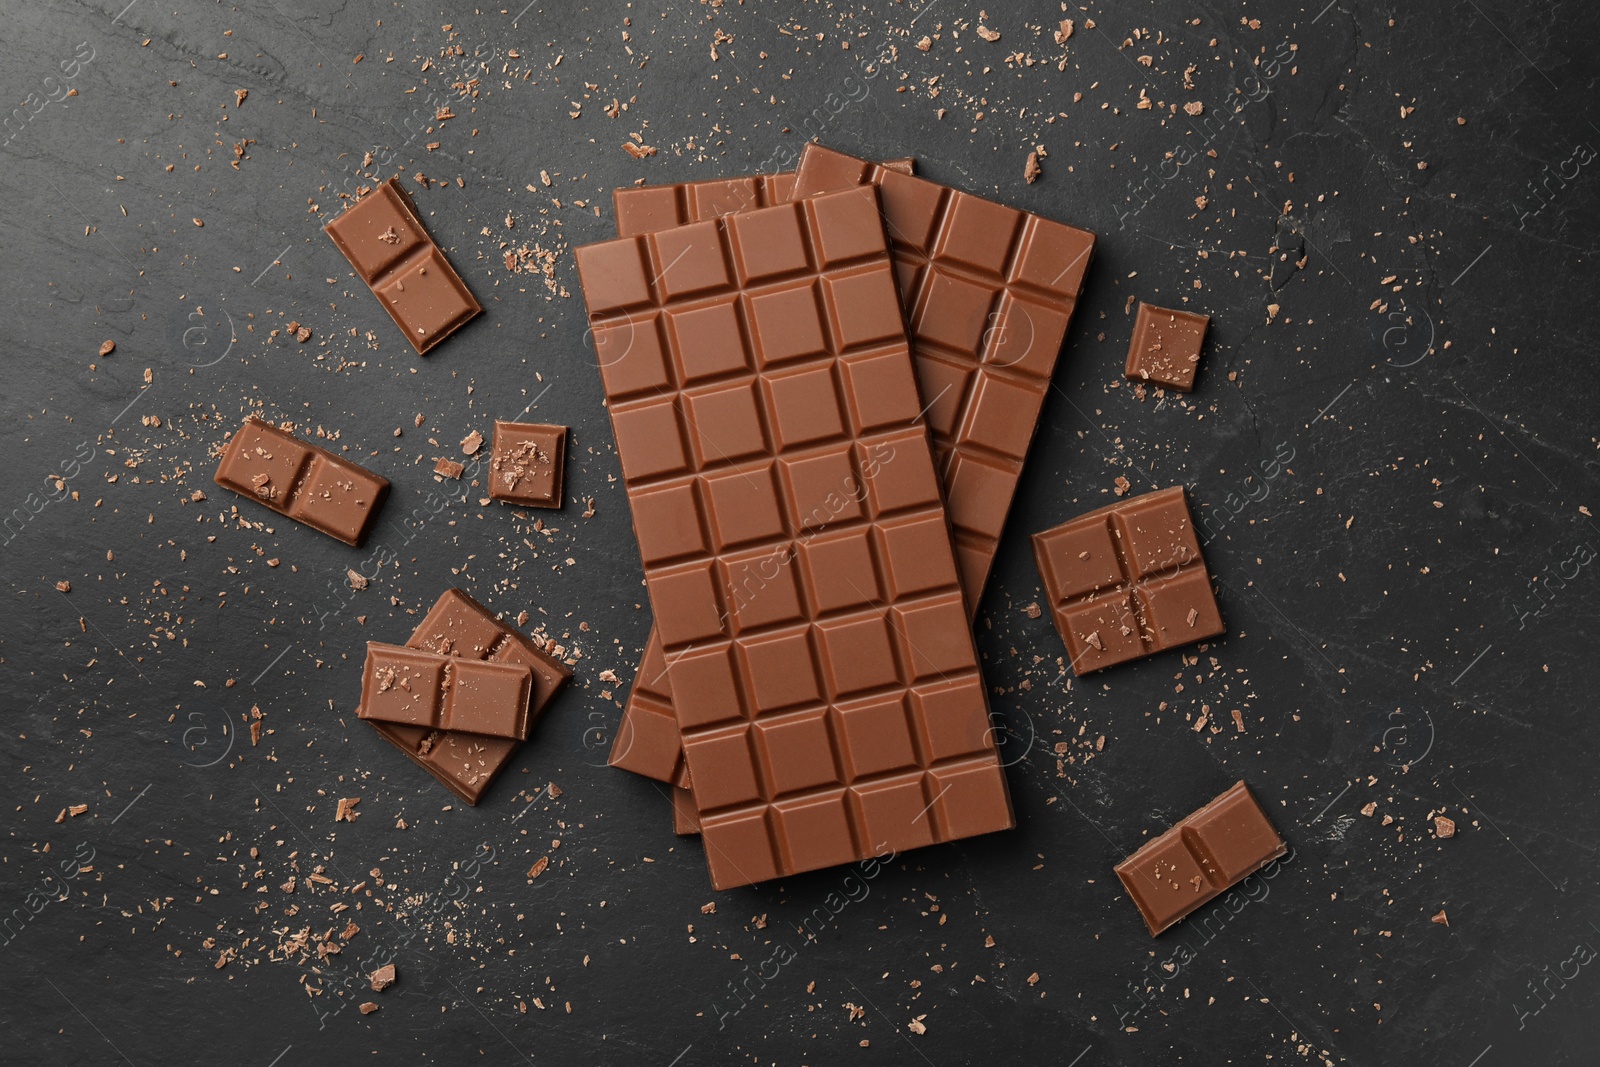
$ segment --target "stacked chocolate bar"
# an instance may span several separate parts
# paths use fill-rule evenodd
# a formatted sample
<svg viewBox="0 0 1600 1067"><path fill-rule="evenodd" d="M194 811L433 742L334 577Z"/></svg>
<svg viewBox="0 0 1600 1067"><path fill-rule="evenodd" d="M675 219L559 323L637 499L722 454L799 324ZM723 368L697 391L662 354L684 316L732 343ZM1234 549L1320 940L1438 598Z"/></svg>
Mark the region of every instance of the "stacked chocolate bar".
<svg viewBox="0 0 1600 1067"><path fill-rule="evenodd" d="M968 619L990 565L1095 243L1092 234L811 144L792 181L751 179L617 192L620 238L576 253L656 620L611 762L677 785L678 826L703 832L713 882L718 889L1009 827L1013 822Z"/></svg>
<svg viewBox="0 0 1600 1067"><path fill-rule="evenodd" d="M372 642L368 646L358 717L369 721L376 731L468 804L475 804L507 764L536 721L571 677L571 670L518 631L495 617L459 588L443 593L403 647Z"/></svg>

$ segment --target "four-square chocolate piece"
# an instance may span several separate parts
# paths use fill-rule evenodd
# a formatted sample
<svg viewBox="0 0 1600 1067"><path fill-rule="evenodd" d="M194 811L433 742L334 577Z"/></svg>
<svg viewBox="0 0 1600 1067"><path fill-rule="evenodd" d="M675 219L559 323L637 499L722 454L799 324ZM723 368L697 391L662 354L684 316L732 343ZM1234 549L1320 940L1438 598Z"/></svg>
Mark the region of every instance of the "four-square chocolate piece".
<svg viewBox="0 0 1600 1067"><path fill-rule="evenodd" d="M483 310L430 236L412 204L395 179L390 178L323 227L420 354L425 353Z"/></svg>
<svg viewBox="0 0 1600 1067"><path fill-rule="evenodd" d="M1056 625L1066 644L1072 669L1079 676L1125 661L1222 634L1224 629L1181 486L1123 500L1033 536L1034 552Z"/></svg>
<svg viewBox="0 0 1600 1067"><path fill-rule="evenodd" d="M1142 303L1138 309L1124 375L1131 380L1150 382L1184 392L1192 390L1198 362L1210 316L1191 312L1165 309Z"/></svg>
<svg viewBox="0 0 1600 1067"><path fill-rule="evenodd" d="M248 497L280 513L353 546L360 545L391 485L388 480L253 416L230 438L214 477L217 484Z"/></svg>
<svg viewBox="0 0 1600 1067"><path fill-rule="evenodd" d="M489 492L492 498L515 504L558 509L562 504L564 464L567 428L563 426L496 421L491 452Z"/></svg>
<svg viewBox="0 0 1600 1067"><path fill-rule="evenodd" d="M1114 870L1155 936L1255 871L1285 854L1287 848L1245 783L1240 782L1117 865Z"/></svg>

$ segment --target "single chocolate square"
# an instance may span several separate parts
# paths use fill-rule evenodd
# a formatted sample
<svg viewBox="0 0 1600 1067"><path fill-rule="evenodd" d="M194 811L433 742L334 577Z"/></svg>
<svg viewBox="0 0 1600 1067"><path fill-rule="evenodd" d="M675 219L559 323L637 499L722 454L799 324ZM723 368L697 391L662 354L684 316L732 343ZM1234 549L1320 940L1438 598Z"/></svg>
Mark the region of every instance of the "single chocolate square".
<svg viewBox="0 0 1600 1067"><path fill-rule="evenodd" d="M1218 798L1145 845L1115 867L1116 873L1146 922L1153 937L1248 876L1288 852L1286 846L1246 784L1241 780Z"/></svg>
<svg viewBox="0 0 1600 1067"><path fill-rule="evenodd" d="M562 505L567 428L563 426L496 421L491 452L489 493L492 498L521 505L560 509Z"/></svg>
<svg viewBox="0 0 1600 1067"><path fill-rule="evenodd" d="M1129 498L1032 536L1035 557L1057 628L1065 641L1074 673L1080 676L1122 662L1219 635L1225 631L1181 486Z"/></svg>
<svg viewBox="0 0 1600 1067"><path fill-rule="evenodd" d="M351 205L323 227L418 352L422 355L483 310L426 230L413 204L393 177Z"/></svg>
<svg viewBox="0 0 1600 1067"><path fill-rule="evenodd" d="M285 515L355 547L360 545L391 485L387 479L307 442L267 422L251 417L237 430L225 448L214 478L217 483Z"/></svg>
<svg viewBox="0 0 1600 1067"><path fill-rule="evenodd" d="M1178 310L1164 309L1141 302L1138 310L1124 375L1131 380L1150 382L1184 392L1192 390L1198 362L1209 321L1208 315Z"/></svg>

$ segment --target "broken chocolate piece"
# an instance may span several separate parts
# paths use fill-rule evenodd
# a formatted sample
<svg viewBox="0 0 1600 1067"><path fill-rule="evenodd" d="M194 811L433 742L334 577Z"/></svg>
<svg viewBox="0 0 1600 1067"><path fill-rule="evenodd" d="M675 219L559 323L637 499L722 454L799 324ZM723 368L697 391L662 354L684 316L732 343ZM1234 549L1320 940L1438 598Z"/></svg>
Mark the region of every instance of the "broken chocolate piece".
<svg viewBox="0 0 1600 1067"><path fill-rule="evenodd" d="M567 427L562 426L496 421L490 461L489 493L492 498L521 505L560 509L562 502Z"/></svg>
<svg viewBox="0 0 1600 1067"><path fill-rule="evenodd" d="M1065 642L1074 673L1080 676L1116 664L1225 633L1210 579L1194 533L1182 486L1124 499L1033 536L1034 553L1055 623Z"/></svg>
<svg viewBox="0 0 1600 1067"><path fill-rule="evenodd" d="M529 727L529 703L532 687L532 671L528 664L467 659L369 641L358 718L525 741Z"/></svg>
<svg viewBox="0 0 1600 1067"><path fill-rule="evenodd" d="M393 177L350 206L323 227L419 353L424 354L483 310L426 230L410 199Z"/></svg>
<svg viewBox="0 0 1600 1067"><path fill-rule="evenodd" d="M1143 847L1115 867L1116 873L1146 922L1153 937L1249 875L1288 852L1285 845L1245 783L1241 782Z"/></svg>
<svg viewBox="0 0 1600 1067"><path fill-rule="evenodd" d="M214 479L219 485L251 498L284 515L356 547L360 545L389 489L390 481L253 416L233 436L226 447Z"/></svg>
<svg viewBox="0 0 1600 1067"><path fill-rule="evenodd" d="M1184 392L1192 390L1202 347L1210 316L1191 312L1165 309L1142 303L1138 309L1125 370L1125 377L1138 381L1146 381Z"/></svg>

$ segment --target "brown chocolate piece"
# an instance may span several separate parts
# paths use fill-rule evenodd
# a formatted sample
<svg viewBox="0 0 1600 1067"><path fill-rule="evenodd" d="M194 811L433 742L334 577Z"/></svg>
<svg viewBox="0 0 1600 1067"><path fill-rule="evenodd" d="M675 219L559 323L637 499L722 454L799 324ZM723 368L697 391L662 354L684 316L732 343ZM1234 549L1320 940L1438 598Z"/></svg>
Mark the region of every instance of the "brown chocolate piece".
<svg viewBox="0 0 1600 1067"><path fill-rule="evenodd" d="M390 488L388 480L271 424L251 416L228 442L214 477L217 484L248 497L284 515L353 546L361 544Z"/></svg>
<svg viewBox="0 0 1600 1067"><path fill-rule="evenodd" d="M369 641L358 718L521 740L527 739L532 678L531 668L525 664L466 659Z"/></svg>
<svg viewBox="0 0 1600 1067"><path fill-rule="evenodd" d="M789 200L795 184L795 173L787 173L695 181L673 185L620 187L613 191L618 237L636 236L760 207L772 206ZM887 162L883 166L907 174L914 173L914 159L906 158Z"/></svg>
<svg viewBox="0 0 1600 1067"><path fill-rule="evenodd" d="M614 427L715 887L725 888L1009 827L1013 820L955 564L873 187L859 188L576 250Z"/></svg>
<svg viewBox="0 0 1600 1067"><path fill-rule="evenodd" d="M916 363L915 369L943 482L964 586L975 602L983 589L1095 245L1093 234L919 178L901 174L814 144L806 145L796 176L795 198L853 186L864 180L877 184Z"/></svg>
<svg viewBox="0 0 1600 1067"><path fill-rule="evenodd" d="M684 836L696 835L700 833L700 821L698 807L689 788L673 787L672 798L675 833Z"/></svg>
<svg viewBox="0 0 1600 1067"><path fill-rule="evenodd" d="M1138 308L1124 375L1129 379L1148 382L1186 392L1192 390L1198 362L1210 316L1191 312L1165 309L1143 303Z"/></svg>
<svg viewBox="0 0 1600 1067"><path fill-rule="evenodd" d="M562 505L567 428L563 426L496 421L490 461L489 493L492 498L515 504L559 509Z"/></svg>
<svg viewBox="0 0 1600 1067"><path fill-rule="evenodd" d="M1287 848L1245 783L1240 782L1117 865L1115 871L1149 927L1154 937L1255 871L1285 854Z"/></svg>
<svg viewBox="0 0 1600 1067"><path fill-rule="evenodd" d="M424 354L483 310L427 231L409 197L392 177L326 224L324 228L419 353Z"/></svg>
<svg viewBox="0 0 1600 1067"><path fill-rule="evenodd" d="M681 744L666 664L658 635L652 628L608 761L609 765L619 767L687 790L689 781Z"/></svg>
<svg viewBox="0 0 1600 1067"><path fill-rule="evenodd" d="M441 654L497 662L526 664L533 672L529 712L530 728L572 676L569 668L536 646L524 635L501 622L460 589L447 589L407 641L407 646ZM475 805L521 744L517 740L372 721L375 730L467 803Z"/></svg>
<svg viewBox="0 0 1600 1067"><path fill-rule="evenodd" d="M1112 665L1225 633L1208 572L1194 533L1182 487L1173 487L1121 500L1033 536L1034 554L1055 622L1065 642L1074 673L1080 676Z"/></svg>

